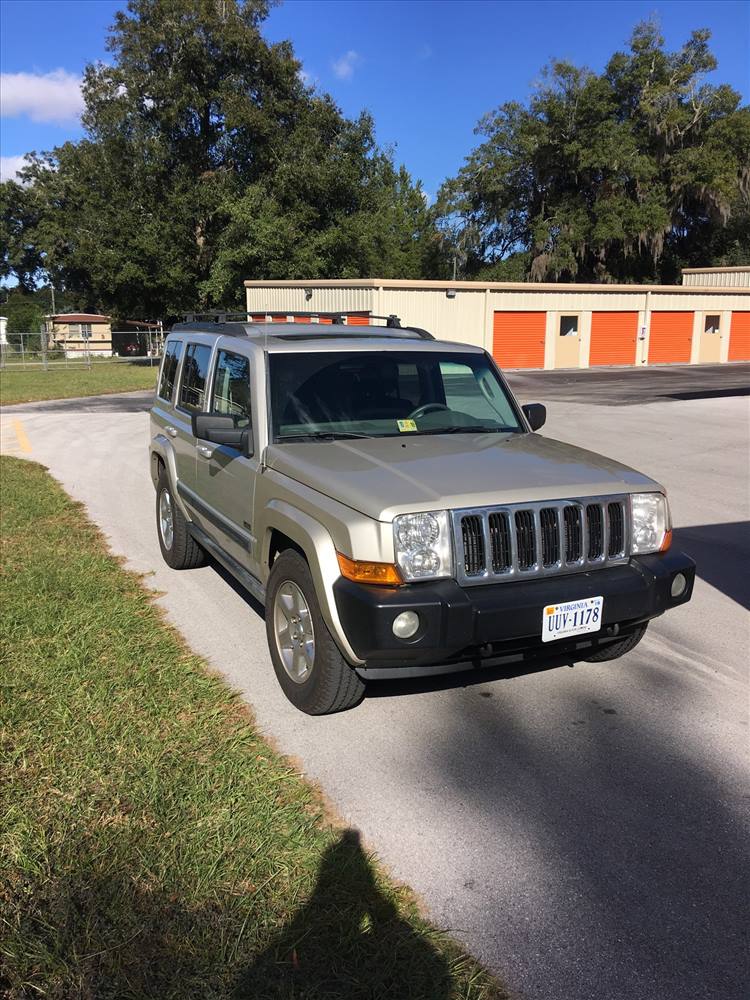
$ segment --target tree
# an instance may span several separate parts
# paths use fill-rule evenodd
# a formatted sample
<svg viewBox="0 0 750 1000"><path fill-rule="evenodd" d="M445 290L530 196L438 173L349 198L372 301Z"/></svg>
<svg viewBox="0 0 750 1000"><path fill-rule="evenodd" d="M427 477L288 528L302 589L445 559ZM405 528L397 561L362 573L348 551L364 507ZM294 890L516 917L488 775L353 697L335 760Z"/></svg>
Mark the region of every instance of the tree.
<svg viewBox="0 0 750 1000"><path fill-rule="evenodd" d="M34 289L42 273L44 264L42 252L32 238L39 220L40 208L36 192L12 180L0 184L0 278L14 277L22 290L30 292Z"/></svg>
<svg viewBox="0 0 750 1000"><path fill-rule="evenodd" d="M387 270L405 276L420 274L420 236L429 222L420 190L375 144L373 124L367 115L350 122L326 96L303 85L290 44L269 45L259 31L270 7L266 0L129 0L127 11L118 13L107 44L113 64L87 67L84 82L86 139L58 147L49 157L33 158L27 177L41 212L22 229L58 284L96 302L102 310L135 317L168 316L199 306L241 304L243 277L335 276ZM22 266L12 251L13 268Z"/></svg>
<svg viewBox="0 0 750 1000"><path fill-rule="evenodd" d="M481 120L476 132L486 138L467 159L458 176L446 182L439 195L439 213L448 253L462 240L466 254L465 274L471 277L523 272L531 280L674 280L686 262L708 264L728 256L750 259L750 231L734 222L747 216L750 193L750 108L740 106L740 96L728 86L708 84L703 79L717 64L708 47L709 31L695 31L680 51L669 54L654 21L636 26L628 53L616 52L601 75L563 62L552 63L528 105L507 102Z"/></svg>

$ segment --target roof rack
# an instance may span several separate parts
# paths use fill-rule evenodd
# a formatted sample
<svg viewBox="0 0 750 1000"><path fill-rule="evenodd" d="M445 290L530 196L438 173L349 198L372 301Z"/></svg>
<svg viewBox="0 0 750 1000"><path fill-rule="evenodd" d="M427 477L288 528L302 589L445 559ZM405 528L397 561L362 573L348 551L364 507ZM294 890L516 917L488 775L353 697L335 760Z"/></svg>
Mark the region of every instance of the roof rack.
<svg viewBox="0 0 750 1000"><path fill-rule="evenodd" d="M352 310L331 312L327 311L315 311L309 312L297 310L265 310L260 309L250 312L240 312L232 313L221 311L213 311L202 313L186 313L185 323L208 323L217 324L257 322L253 317L261 315L272 320L276 317L293 317L314 320L323 318L335 325L346 325L349 317L363 318L368 320L384 320L386 329L400 329L416 332L421 339L435 340L427 330L410 326L403 327L400 318L393 313L387 316L375 315L363 310Z"/></svg>
<svg viewBox="0 0 750 1000"><path fill-rule="evenodd" d="M287 316L330 319L335 323L345 325L347 317L352 316L364 318L386 320L386 328L401 328L400 318L394 314L387 316L377 316L361 310L334 311L314 311L257 309L250 312L242 312L230 313L223 311L211 311L203 313L188 313L185 317L186 322L202 321L223 323L229 321L246 321L254 316L260 315L272 317Z"/></svg>

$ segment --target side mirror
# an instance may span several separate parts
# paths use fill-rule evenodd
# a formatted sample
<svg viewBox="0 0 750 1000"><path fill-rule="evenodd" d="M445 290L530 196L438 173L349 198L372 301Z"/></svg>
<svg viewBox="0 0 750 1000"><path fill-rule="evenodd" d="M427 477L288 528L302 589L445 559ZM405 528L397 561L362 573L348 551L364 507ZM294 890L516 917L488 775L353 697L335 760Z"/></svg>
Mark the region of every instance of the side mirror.
<svg viewBox="0 0 750 1000"><path fill-rule="evenodd" d="M533 432L539 429L546 423L546 408L543 404L537 403L531 403L522 405L523 412Z"/></svg>
<svg viewBox="0 0 750 1000"><path fill-rule="evenodd" d="M223 445L237 449L248 458L252 453L252 438L250 426L241 427L237 426L238 416L214 413L193 412L191 419L193 436L219 445Z"/></svg>

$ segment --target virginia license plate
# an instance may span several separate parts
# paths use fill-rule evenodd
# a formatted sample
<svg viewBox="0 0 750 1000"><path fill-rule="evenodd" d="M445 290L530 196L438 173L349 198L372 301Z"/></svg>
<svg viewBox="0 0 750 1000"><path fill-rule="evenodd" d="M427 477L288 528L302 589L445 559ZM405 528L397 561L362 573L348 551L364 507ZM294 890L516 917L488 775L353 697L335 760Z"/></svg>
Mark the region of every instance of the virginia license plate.
<svg viewBox="0 0 750 1000"><path fill-rule="evenodd" d="M598 631L602 624L603 597L599 596L559 604L546 606L543 611L542 634L542 641L547 642L562 638L570 637Z"/></svg>

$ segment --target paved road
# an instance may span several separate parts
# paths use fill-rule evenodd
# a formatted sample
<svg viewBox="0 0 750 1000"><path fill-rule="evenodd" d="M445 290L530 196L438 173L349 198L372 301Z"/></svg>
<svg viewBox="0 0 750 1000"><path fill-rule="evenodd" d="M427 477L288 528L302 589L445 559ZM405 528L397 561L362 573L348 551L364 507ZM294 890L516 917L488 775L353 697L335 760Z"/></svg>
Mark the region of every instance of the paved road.
<svg viewBox="0 0 750 1000"><path fill-rule="evenodd" d="M539 401L560 400L599 405L636 405L663 400L681 400L715 398L750 395L750 363L706 366L659 366L625 371L615 368L597 368L585 370L509 372L508 376L515 392L526 400L539 396Z"/></svg>
<svg viewBox="0 0 750 1000"><path fill-rule="evenodd" d="M146 573L169 617L195 649L208 658L253 705L260 726L323 787L347 822L360 828L394 873L417 889L435 920L454 934L528 1000L734 1000L746 995L745 895L748 849L747 714L748 582L748 398L662 399L637 406L601 406L601 395L586 404L551 398L535 376L529 394L549 402L548 434L612 454L665 482L673 498L677 543L695 555L701 568L693 602L654 623L642 645L624 661L415 683L380 684L357 710L318 720L296 713L281 696L272 673L261 620L252 602L213 568L174 574L160 560L153 523L154 494L146 469L147 418L138 395L3 410L2 423L19 421L33 458L46 464L72 495L82 501L132 568Z"/></svg>

